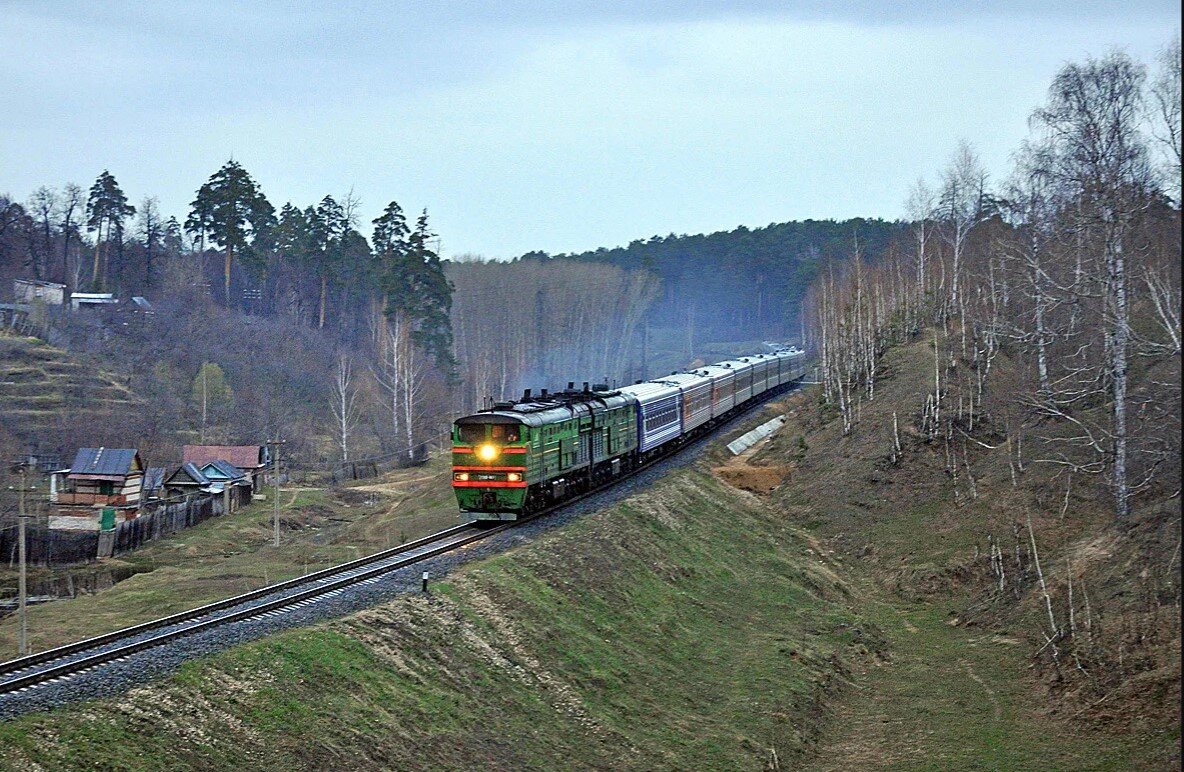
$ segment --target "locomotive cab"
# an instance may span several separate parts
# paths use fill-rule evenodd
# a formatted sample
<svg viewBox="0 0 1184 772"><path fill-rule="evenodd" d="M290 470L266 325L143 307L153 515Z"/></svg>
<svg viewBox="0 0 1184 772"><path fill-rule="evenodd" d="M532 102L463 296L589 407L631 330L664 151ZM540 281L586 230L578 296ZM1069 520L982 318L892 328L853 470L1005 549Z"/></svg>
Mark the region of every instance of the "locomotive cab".
<svg viewBox="0 0 1184 772"><path fill-rule="evenodd" d="M497 413L484 413L460 418L455 422L453 432L453 467L452 484L465 519L514 519L523 510L527 489L527 457L530 429L517 416Z"/></svg>

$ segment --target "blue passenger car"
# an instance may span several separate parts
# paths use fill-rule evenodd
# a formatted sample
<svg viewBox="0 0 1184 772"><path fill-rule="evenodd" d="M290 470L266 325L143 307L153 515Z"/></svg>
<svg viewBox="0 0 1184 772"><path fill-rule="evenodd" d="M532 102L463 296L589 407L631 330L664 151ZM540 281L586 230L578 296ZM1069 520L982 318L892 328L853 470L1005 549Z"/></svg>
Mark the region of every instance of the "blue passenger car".
<svg viewBox="0 0 1184 772"><path fill-rule="evenodd" d="M637 401L638 450L644 453L679 437L683 431L682 427L680 398L681 392L677 386L651 382L647 382L624 387L619 390L622 394L634 397Z"/></svg>

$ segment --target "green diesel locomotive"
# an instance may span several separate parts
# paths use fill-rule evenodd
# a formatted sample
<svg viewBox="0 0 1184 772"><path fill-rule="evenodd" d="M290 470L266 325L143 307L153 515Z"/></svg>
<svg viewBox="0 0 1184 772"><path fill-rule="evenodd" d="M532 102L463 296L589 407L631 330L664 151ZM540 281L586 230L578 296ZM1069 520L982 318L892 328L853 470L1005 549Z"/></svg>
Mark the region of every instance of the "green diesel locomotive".
<svg viewBox="0 0 1184 772"><path fill-rule="evenodd" d="M528 393L517 403L496 403L491 410L458 419L454 425L453 484L460 508L474 520L511 520L591 489L628 471L637 440L635 408L630 400L618 391L591 390L580 392L571 390L549 396L545 391L534 401Z"/></svg>

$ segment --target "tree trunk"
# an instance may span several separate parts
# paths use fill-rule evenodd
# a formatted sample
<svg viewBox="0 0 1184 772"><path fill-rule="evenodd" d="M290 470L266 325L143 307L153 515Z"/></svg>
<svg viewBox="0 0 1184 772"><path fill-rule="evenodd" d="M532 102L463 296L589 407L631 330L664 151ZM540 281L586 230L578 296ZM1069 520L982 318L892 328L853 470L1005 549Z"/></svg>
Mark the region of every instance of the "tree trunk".
<svg viewBox="0 0 1184 772"><path fill-rule="evenodd" d="M1116 502L1116 514L1120 519L1128 516L1130 511L1127 466L1127 425L1126 404L1128 371L1127 352L1129 338L1124 246L1119 233L1114 238L1108 257L1110 292L1114 307L1113 336L1110 354L1114 405L1114 482Z"/></svg>
<svg viewBox="0 0 1184 772"><path fill-rule="evenodd" d="M231 272L233 255L233 251L232 247L228 245L225 250L224 259L224 296L227 307L231 306Z"/></svg>
<svg viewBox="0 0 1184 772"><path fill-rule="evenodd" d="M325 321L326 311L327 287L327 275L322 273L319 300L318 329L323 329Z"/></svg>
<svg viewBox="0 0 1184 772"><path fill-rule="evenodd" d="M101 288L100 266L101 262L101 248L103 241L103 221L100 219L96 234L96 240L92 271L92 288L98 292Z"/></svg>

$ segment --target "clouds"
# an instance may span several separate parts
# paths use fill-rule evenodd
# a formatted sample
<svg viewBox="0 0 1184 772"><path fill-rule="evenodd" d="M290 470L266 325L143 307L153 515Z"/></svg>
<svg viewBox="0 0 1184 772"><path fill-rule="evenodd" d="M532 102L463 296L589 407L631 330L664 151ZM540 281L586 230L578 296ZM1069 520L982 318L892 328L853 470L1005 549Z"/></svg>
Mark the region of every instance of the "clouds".
<svg viewBox="0 0 1184 772"><path fill-rule="evenodd" d="M132 196L156 193L166 211L182 214L196 187L231 154L257 177L272 200L305 203L354 187L370 217L393 197L410 209L429 206L447 252L471 250L504 257L535 248L560 251L615 244L659 232L691 232L802 217L897 214L907 182L939 165L959 136L974 140L999 175L1024 131L1024 120L1061 62L1122 45L1144 60L1174 32L1176 10L1166 3L1116 4L1085 12L1058 2L1037 7L1003 2L986 15L968 3L846 4L836 13L829 3L686 3L478 3L456 4L196 4L158 3L141 9L105 4L10 5L0 23L0 61L8 75L12 118L0 127L0 188L21 197L40 184L88 180L109 166Z"/></svg>

